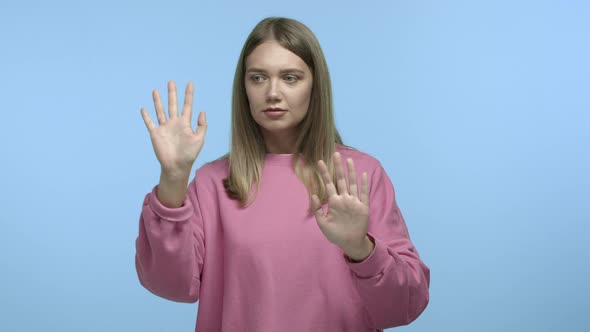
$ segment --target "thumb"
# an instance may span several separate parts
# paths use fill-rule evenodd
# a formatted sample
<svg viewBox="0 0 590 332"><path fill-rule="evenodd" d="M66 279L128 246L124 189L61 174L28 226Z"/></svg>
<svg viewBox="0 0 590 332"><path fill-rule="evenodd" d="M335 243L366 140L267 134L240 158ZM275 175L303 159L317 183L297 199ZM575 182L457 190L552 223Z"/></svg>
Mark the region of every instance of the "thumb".
<svg viewBox="0 0 590 332"><path fill-rule="evenodd" d="M197 127L195 131L196 134L204 138L208 127L206 118L206 114L204 111L199 113L197 124Z"/></svg>
<svg viewBox="0 0 590 332"><path fill-rule="evenodd" d="M324 212L321 205L321 202L318 196L314 194L312 196L312 207L315 216L318 221L323 221L324 217Z"/></svg>

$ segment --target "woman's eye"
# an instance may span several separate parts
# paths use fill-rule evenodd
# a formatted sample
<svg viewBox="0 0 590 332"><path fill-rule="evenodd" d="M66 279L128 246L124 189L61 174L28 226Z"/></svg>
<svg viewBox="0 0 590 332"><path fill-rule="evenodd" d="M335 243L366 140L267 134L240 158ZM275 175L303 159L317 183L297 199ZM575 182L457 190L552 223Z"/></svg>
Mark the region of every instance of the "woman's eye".
<svg viewBox="0 0 590 332"><path fill-rule="evenodd" d="M294 76L286 76L285 79L289 82L293 82L297 81L298 77Z"/></svg>
<svg viewBox="0 0 590 332"><path fill-rule="evenodd" d="M262 75L253 75L249 78L254 82L259 83L265 80L265 77ZM293 83L297 81L298 81L299 78L296 76L290 75L288 75L283 78L289 83Z"/></svg>
<svg viewBox="0 0 590 332"><path fill-rule="evenodd" d="M250 78L255 82L261 82L263 79L264 78L260 75L254 75Z"/></svg>

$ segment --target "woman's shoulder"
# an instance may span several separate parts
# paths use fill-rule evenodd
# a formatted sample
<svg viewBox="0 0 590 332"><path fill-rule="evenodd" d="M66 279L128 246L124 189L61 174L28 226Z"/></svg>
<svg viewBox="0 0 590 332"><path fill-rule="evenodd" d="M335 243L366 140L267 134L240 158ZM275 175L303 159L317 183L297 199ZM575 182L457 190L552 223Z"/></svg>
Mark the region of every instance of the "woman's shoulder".
<svg viewBox="0 0 590 332"><path fill-rule="evenodd" d="M227 177L229 173L228 169L229 165L229 158L228 154L226 154L214 160L206 162L196 170L196 176L206 177L211 178L223 178Z"/></svg>
<svg viewBox="0 0 590 332"><path fill-rule="evenodd" d="M350 146L340 144L336 144L336 151L340 152L343 162L345 162L347 158L352 158L355 163L355 165L360 164L364 165L367 168L372 168L376 167L381 164L378 159L370 154L366 152Z"/></svg>

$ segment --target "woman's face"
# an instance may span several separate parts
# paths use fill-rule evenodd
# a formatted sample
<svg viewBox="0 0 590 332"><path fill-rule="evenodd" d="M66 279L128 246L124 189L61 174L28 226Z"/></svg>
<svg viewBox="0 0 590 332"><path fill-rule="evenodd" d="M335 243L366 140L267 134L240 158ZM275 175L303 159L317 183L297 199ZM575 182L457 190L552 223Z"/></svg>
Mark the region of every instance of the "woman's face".
<svg viewBox="0 0 590 332"><path fill-rule="evenodd" d="M307 113L310 102L313 78L310 69L301 58L274 41L267 41L257 46L245 60L245 87L249 103L251 115L260 127L266 143L268 152L277 153L291 153L297 136L295 131L296 127L302 120ZM280 109L280 112L268 112L269 109Z"/></svg>

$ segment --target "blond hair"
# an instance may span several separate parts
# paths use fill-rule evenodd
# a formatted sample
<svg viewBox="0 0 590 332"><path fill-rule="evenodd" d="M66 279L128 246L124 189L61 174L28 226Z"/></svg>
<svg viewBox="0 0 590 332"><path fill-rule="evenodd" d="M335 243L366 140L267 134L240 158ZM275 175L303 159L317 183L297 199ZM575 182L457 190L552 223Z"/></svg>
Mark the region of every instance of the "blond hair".
<svg viewBox="0 0 590 332"><path fill-rule="evenodd" d="M328 167L330 174L334 174L333 159L336 144L344 145L335 125L330 78L327 65L320 45L312 31L305 25L295 20L281 17L268 17L259 22L247 38L240 54L236 69L233 83L231 141L230 152L216 160L229 158L229 176L222 181L229 196L238 200L243 208L255 200L248 200L252 185L256 184L257 192L259 186L265 154L265 144L258 125L252 117L244 84L245 72L245 60L257 46L266 41L275 41L301 58L311 70L313 79L309 108L304 118L297 127L296 151L293 156L292 167L307 189L311 203L311 194L315 193L322 202L326 202L328 197L320 174L317 167L317 162L322 159ZM303 157L303 163L297 161Z"/></svg>

